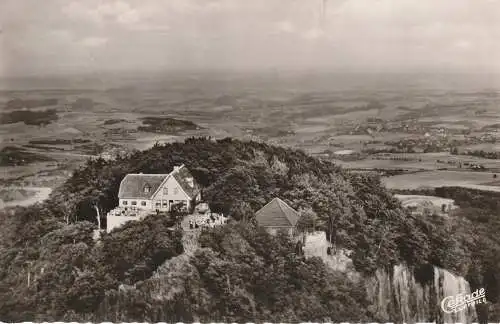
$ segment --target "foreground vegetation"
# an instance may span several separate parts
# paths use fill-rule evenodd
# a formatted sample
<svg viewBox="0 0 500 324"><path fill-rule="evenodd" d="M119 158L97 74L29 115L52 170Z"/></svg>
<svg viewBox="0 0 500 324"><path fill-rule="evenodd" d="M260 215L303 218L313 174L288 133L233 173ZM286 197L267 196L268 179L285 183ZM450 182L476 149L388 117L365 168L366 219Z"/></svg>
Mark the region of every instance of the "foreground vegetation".
<svg viewBox="0 0 500 324"><path fill-rule="evenodd" d="M191 259L185 258L174 258L159 269L157 276L148 279L134 287L107 295L97 313L95 320L128 321L181 321L185 322L200 321L244 322L250 320L256 322L270 321L278 322L319 321L366 321L373 317L367 310L368 306L362 282L353 283L342 274L328 271L321 260L317 258L306 259L294 252L295 246L284 236L272 237L264 231L257 229L250 225L239 224L205 231L200 238L202 246Z"/></svg>
<svg viewBox="0 0 500 324"><path fill-rule="evenodd" d="M44 205L18 210L15 215L3 215L0 230L4 239L0 246L0 319L14 321L44 320L113 321L206 321L215 319L225 321L271 320L276 321L365 321L372 318L362 288L341 274L328 271L319 259L305 260L286 238L269 236L253 226L253 212L278 195L302 213L301 227L325 230L332 243L353 251L351 256L356 270L368 275L378 268L388 268L402 261L413 265L418 275L431 264L466 274L475 285L485 284L484 266L477 260L496 260L487 256L494 251L466 244L468 231L462 222L451 223L439 216L416 217L405 211L391 193L381 186L379 177L366 174L351 174L328 162L315 159L302 152L255 142L245 142L229 139L215 141L205 138L192 138L183 143L155 145L152 149L110 162L100 159L90 161L57 190ZM174 221L162 216L151 216L142 222L130 224L103 237L99 245L90 238L96 222L96 209L101 216L117 205L117 193L121 179L128 173L166 173L178 164L185 164L204 188L204 195L213 211L229 214L242 223L203 233L200 239L203 248L191 258L182 255L181 233L174 229ZM495 291L488 285L488 299ZM480 259L473 253L485 253ZM120 284L131 285L118 290ZM467 220L476 225L478 220Z"/></svg>
<svg viewBox="0 0 500 324"><path fill-rule="evenodd" d="M63 320L68 318L81 319L94 311L102 300L106 291L111 291L117 288L120 283L135 282L148 276L164 261L182 252L181 233L169 228L174 224L168 218L152 216L144 220L104 236L101 243L97 245L91 236L95 226L87 222L80 222L68 225L50 216L50 212L43 207L19 209L14 217L6 213L0 214L0 221L2 225L2 242L0 246L0 318L4 321L50 321Z"/></svg>

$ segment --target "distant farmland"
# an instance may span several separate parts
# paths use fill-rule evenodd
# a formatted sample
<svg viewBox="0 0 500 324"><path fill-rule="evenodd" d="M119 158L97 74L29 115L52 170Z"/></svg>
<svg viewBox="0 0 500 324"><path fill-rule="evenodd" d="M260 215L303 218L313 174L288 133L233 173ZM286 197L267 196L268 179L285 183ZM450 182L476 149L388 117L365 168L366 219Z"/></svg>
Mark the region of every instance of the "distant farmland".
<svg viewBox="0 0 500 324"><path fill-rule="evenodd" d="M407 189L430 188L447 186L464 187L474 188L484 190L490 190L490 187L482 185L482 184L490 182L494 180L493 175L494 173L487 172L459 171L426 171L409 174L405 174L388 177L384 177L382 180L388 189ZM491 186L491 190L497 191L500 188Z"/></svg>
<svg viewBox="0 0 500 324"><path fill-rule="evenodd" d="M489 169L500 169L500 160L491 159L487 159L479 157L464 155L452 155L447 152L442 152L438 153L405 153L387 154L385 157L381 156L372 156L363 160L345 162L338 160L334 161L344 167L350 169L366 169L370 168L383 169L425 170L437 170L440 168L458 168L458 163L462 162L464 171L459 173L467 173L467 164L479 164ZM491 181L489 178L486 182ZM473 174L477 174L475 171Z"/></svg>

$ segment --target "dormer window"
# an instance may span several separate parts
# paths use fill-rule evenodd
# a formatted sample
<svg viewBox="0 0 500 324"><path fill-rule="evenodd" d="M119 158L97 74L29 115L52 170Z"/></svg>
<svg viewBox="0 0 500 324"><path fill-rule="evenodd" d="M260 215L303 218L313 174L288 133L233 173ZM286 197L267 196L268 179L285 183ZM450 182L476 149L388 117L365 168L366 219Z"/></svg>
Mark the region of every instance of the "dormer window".
<svg viewBox="0 0 500 324"><path fill-rule="evenodd" d="M151 187L148 185L147 184L144 188L144 193L149 193L151 191Z"/></svg>

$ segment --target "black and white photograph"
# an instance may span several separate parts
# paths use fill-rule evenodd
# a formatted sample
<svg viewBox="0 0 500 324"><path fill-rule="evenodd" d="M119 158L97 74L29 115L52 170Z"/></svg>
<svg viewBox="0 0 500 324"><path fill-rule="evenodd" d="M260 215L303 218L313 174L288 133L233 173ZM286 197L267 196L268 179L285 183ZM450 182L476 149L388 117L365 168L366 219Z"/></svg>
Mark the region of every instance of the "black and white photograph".
<svg viewBox="0 0 500 324"><path fill-rule="evenodd" d="M0 0L0 322L172 323L500 323L500 0Z"/></svg>

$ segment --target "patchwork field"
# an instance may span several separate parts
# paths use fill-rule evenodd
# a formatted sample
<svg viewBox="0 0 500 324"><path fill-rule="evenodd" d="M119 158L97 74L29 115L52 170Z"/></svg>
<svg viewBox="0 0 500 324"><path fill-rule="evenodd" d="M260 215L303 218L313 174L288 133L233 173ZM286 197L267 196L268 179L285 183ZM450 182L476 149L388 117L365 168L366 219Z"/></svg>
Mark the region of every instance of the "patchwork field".
<svg viewBox="0 0 500 324"><path fill-rule="evenodd" d="M344 162L336 159L335 162L347 168L354 169L401 169L410 171L425 170L454 169L459 169L461 163L461 169L466 169L473 165L482 165L488 170L494 172L500 172L500 160L491 159L487 159L479 157L464 155L453 155L448 152L441 152L437 153L391 153L379 154L368 156L364 159L355 161Z"/></svg>
<svg viewBox="0 0 500 324"><path fill-rule="evenodd" d="M483 190L489 188L488 186L479 187L477 186L494 180L494 173L484 172L449 171L427 171L386 177L385 176L382 180L386 187L390 189L410 189L429 188L447 186L469 187L482 188ZM492 187L492 190L500 189L497 187Z"/></svg>
<svg viewBox="0 0 500 324"><path fill-rule="evenodd" d="M414 173L386 179L388 186L401 187L452 184L478 185L493 182L492 173L500 172L500 161L448 153L454 147L460 152L469 149L498 150L500 92L483 87L491 83L469 77L457 81L455 77L447 81L441 77L438 82L426 76L360 76L330 75L317 76L285 75L196 75L173 74L158 75L79 79L53 82L14 84L0 92L0 150L8 146L51 160L30 162L17 161L18 165L0 167L0 182L16 186L53 187L59 184L69 173L88 159L99 157L109 158L149 148L156 143L180 141L192 136L229 137L266 142L303 150L320 158L331 160L349 169L368 170L373 169ZM348 154L334 156L336 151L352 151L352 157ZM478 170L469 173L472 166Z"/></svg>

